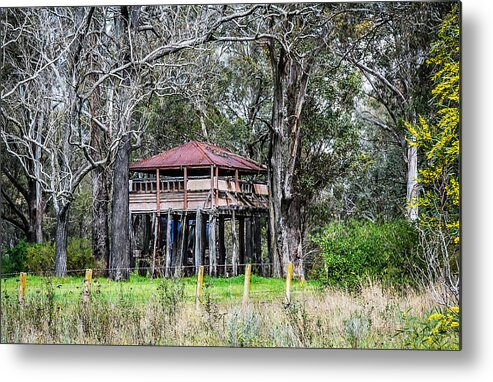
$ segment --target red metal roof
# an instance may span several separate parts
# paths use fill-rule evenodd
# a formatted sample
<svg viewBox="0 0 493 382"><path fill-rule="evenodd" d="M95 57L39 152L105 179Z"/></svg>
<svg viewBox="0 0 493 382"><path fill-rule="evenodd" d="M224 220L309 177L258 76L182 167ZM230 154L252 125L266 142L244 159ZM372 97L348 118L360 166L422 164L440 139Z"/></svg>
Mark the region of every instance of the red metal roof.
<svg viewBox="0 0 493 382"><path fill-rule="evenodd" d="M205 142L191 141L183 145L174 148L146 159L141 160L131 164L129 168L133 171L148 171L154 169L173 169L185 167L191 168L204 167L215 165L222 168L237 169L243 172L256 173L264 173L267 171L265 167L253 161L235 154L228 150Z"/></svg>

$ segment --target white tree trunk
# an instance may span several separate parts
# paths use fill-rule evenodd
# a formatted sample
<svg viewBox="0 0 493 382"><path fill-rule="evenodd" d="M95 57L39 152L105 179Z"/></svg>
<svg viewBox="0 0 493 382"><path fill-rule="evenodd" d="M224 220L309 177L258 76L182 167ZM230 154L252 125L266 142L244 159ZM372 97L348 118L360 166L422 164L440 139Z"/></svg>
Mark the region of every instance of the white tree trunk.
<svg viewBox="0 0 493 382"><path fill-rule="evenodd" d="M417 179L418 173L418 166L417 147L408 145L407 152L407 195L406 200L407 204L406 213L407 217L410 221L414 221L418 219L418 208L417 204L418 190L418 183Z"/></svg>

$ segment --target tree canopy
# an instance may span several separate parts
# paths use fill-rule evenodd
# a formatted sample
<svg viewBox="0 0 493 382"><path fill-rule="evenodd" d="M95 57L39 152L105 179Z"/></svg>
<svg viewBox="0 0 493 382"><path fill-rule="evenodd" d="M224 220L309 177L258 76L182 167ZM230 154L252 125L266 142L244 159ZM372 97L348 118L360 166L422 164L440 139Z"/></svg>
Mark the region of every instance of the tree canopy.
<svg viewBox="0 0 493 382"><path fill-rule="evenodd" d="M1 28L6 37L2 42L1 112L2 202L2 245L9 247L22 238L35 242L55 241L57 275L65 275L68 236L91 234L94 254L104 268L128 269L128 222L128 162L152 155L193 139L208 141L265 164L269 170L271 247L275 272L279 276L288 260L294 263L297 277L306 275L305 264L313 264L311 234L330 222L355 219L378 223L400 219L417 220L420 229L444 230L457 250L459 239L460 8L449 3L368 2L364 3L191 5L22 8L2 10ZM128 277L128 271L112 274L115 279ZM93 211L90 220L82 218L89 207Z"/></svg>

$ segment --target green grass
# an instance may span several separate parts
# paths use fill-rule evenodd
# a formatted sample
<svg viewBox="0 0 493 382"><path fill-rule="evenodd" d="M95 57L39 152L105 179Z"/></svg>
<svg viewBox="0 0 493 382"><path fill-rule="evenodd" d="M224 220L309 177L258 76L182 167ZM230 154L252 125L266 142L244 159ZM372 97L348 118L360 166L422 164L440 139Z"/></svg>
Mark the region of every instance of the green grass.
<svg viewBox="0 0 493 382"><path fill-rule="evenodd" d="M195 304L196 277L176 279L152 279L132 275L130 282L116 282L103 278L94 278L89 298L81 298L84 281L82 277L50 278L28 275L26 297L22 305L17 300L19 280L14 277L1 279L1 343L92 344L208 346L318 347L325 348L341 347L398 349L403 348L458 349L458 327L429 321L428 315L434 304L428 291L410 291L404 294L384 288L375 283L364 285L359 293L349 293L345 290L321 287L317 282L293 283L291 304L285 304L285 279L252 276L249 303L242 304L244 276L229 278L215 278L205 277L203 295L200 304ZM430 334L436 325L438 329L436 334Z"/></svg>
<svg viewBox="0 0 493 382"><path fill-rule="evenodd" d="M129 282L116 282L106 278L94 278L91 287L91 292L108 301L117 301L123 298L128 299L133 302L145 303L156 294L162 279L158 278L153 279L132 274ZM84 281L83 277L48 278L40 276L28 275L27 279L26 300L34 299L46 289L47 282L51 282L54 288L54 299L58 302L72 302L79 298L83 290ZM229 278L204 276L203 295L217 302L223 302L227 301L236 302L242 299L244 283L244 275ZM252 275L251 279L249 296L252 301L270 301L283 297L285 293L285 280L280 278L268 278ZM196 282L197 278L193 276L173 280L184 285L184 299L190 301L195 299ZM2 279L1 287L2 291L2 297L6 295L12 298L16 298L19 284L18 278L11 277ZM305 282L302 286L299 281L293 280L292 294L296 295L302 291L308 291L317 289L319 285L316 281Z"/></svg>

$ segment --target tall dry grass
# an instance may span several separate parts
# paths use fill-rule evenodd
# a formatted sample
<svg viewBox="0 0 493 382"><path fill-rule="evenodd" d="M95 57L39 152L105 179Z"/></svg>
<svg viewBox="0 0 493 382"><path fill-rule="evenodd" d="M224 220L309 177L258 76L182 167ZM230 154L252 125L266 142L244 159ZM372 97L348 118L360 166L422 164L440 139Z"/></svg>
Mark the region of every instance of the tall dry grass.
<svg viewBox="0 0 493 382"><path fill-rule="evenodd" d="M178 284L163 280L163 284L146 303L137 303L125 294L112 301L101 298L94 292L89 301L76 300L69 303L57 301L54 297L56 288L48 283L36 298L29 299L21 306L13 296L2 295L1 343L38 343L138 345L213 346L350 348L406 348L399 331L404 324L403 315L423 317L434 305L431 293L426 291L417 292L412 290L402 293L382 288L379 284L369 283L356 294L333 288L316 291L312 290L295 294L291 304L287 305L281 297L257 301L244 305L237 301L215 299L206 293L199 308L192 302L183 298L183 288Z"/></svg>

